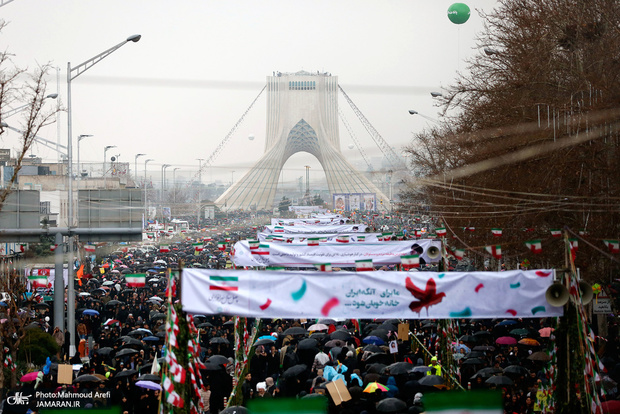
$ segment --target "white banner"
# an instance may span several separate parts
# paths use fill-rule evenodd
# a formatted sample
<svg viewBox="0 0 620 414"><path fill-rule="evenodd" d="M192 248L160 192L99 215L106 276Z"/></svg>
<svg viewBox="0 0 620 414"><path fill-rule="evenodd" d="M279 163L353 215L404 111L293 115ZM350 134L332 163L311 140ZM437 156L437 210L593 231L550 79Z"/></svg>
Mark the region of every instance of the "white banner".
<svg viewBox="0 0 620 414"><path fill-rule="evenodd" d="M258 240L262 242L267 241L279 241L297 244L308 244L308 238L321 238L321 243L328 242L336 242L337 237L348 236L349 242L353 243L364 242L379 242L379 238L383 233L345 233L317 234L287 234L280 236L276 233L270 233L260 232L258 235Z"/></svg>
<svg viewBox="0 0 620 414"><path fill-rule="evenodd" d="M350 233L359 232L363 233L368 226L364 224L354 224L332 225L312 225L297 224L293 225L269 225L264 227L264 232L269 233L298 234L316 234L339 233Z"/></svg>
<svg viewBox="0 0 620 414"><path fill-rule="evenodd" d="M427 263L431 262L426 253L430 246L441 247L441 241L423 239L419 240L396 241L369 243L321 243L317 246L277 242L263 242L251 249L247 240L235 243L233 260L236 266L273 266L296 267L312 267L316 264L330 263L335 267L355 267L355 261L373 259L373 265L377 266L401 263L401 256L416 254L412 249L415 244L423 249L422 259Z"/></svg>
<svg viewBox="0 0 620 414"><path fill-rule="evenodd" d="M275 218L271 218L271 226L286 226L309 225L314 226L333 225L346 224L351 220L348 218L334 217L332 218L299 218L293 219Z"/></svg>
<svg viewBox="0 0 620 414"><path fill-rule="evenodd" d="M389 272L385 271L363 272L296 272L221 270L187 268L182 271L181 283L182 291L181 301L185 311L198 314L223 314L262 318L364 318L375 319L400 318L404 319L493 318L522 318L563 316L563 308L550 306L545 299L545 291L553 282L553 270L543 270L492 272Z"/></svg>

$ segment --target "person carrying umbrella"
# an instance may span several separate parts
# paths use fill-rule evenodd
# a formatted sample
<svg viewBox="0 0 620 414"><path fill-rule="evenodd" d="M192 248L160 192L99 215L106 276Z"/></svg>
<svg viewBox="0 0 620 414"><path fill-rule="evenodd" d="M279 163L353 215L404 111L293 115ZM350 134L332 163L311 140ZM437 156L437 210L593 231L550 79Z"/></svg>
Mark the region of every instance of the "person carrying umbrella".
<svg viewBox="0 0 620 414"><path fill-rule="evenodd" d="M442 372L441 366L438 362L438 358L434 355L431 359L431 364L429 364L430 369L427 373L427 375L434 375L441 376Z"/></svg>

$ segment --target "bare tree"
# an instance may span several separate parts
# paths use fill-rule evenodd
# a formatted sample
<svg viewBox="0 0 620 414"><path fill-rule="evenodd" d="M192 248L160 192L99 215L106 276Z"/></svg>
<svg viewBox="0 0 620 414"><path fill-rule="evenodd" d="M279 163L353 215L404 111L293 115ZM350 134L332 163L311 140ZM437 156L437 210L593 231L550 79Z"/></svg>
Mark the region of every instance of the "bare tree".
<svg viewBox="0 0 620 414"><path fill-rule="evenodd" d="M408 149L418 179L403 197L411 201L422 200L415 209L427 210L451 227L460 239L474 251L487 244L501 244L505 255L518 260L527 257L542 264L562 265L565 257L558 242L550 237L549 229L567 226L588 235L592 244L604 249L602 239L619 239L620 228L620 170L620 140L617 133L620 122L620 17L616 2L609 0L500 0L496 9L488 14L481 13L486 28L477 41L481 52L468 62L468 71L454 82L443 95L444 125L416 135ZM582 242L577 260L579 266L591 277L609 276L618 266ZM543 254L532 257L523 243L527 239L543 239ZM504 228L502 239L492 239L490 228ZM477 227L475 232L463 231L464 227ZM425 184L420 194L419 183Z"/></svg>

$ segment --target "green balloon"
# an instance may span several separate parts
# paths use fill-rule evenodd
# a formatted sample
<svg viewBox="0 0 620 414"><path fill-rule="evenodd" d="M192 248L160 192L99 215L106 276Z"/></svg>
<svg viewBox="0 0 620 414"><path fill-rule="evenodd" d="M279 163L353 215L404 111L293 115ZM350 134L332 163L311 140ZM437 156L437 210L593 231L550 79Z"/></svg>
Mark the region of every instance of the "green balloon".
<svg viewBox="0 0 620 414"><path fill-rule="evenodd" d="M462 3L453 3L448 9L447 13L449 18L452 23L457 24L462 24L468 21L470 14L470 8L466 4Z"/></svg>

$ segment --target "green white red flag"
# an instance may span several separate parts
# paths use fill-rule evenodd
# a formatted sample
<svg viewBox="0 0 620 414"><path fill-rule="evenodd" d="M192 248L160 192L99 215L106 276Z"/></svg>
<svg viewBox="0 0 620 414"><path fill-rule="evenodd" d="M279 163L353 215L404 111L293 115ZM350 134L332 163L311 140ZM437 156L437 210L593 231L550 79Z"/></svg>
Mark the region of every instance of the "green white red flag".
<svg viewBox="0 0 620 414"><path fill-rule="evenodd" d="M255 250L259 248L259 246L260 242L257 240L249 240L248 242L250 251L251 250Z"/></svg>
<svg viewBox="0 0 620 414"><path fill-rule="evenodd" d="M169 245L160 245L159 251L163 253L166 252L170 252L170 249Z"/></svg>
<svg viewBox="0 0 620 414"><path fill-rule="evenodd" d="M218 249L221 251L225 251L228 243L224 242L218 242Z"/></svg>
<svg viewBox="0 0 620 414"><path fill-rule="evenodd" d="M420 265L419 254L414 254L416 255L407 255L401 256L401 262L403 269L408 270L412 268L418 268Z"/></svg>
<svg viewBox="0 0 620 414"><path fill-rule="evenodd" d="M372 259L366 259L364 260L357 260L355 261L356 267L356 271L372 271L374 270L373 263Z"/></svg>
<svg viewBox="0 0 620 414"><path fill-rule="evenodd" d="M443 237L447 235L447 231L445 227L440 227L436 228L436 233L438 237Z"/></svg>
<svg viewBox="0 0 620 414"><path fill-rule="evenodd" d="M610 253L620 253L620 241L618 240L604 240L604 244L608 247Z"/></svg>
<svg viewBox="0 0 620 414"><path fill-rule="evenodd" d="M342 243L349 243L349 236L347 235L339 235L341 236L337 236L336 241Z"/></svg>
<svg viewBox="0 0 620 414"><path fill-rule="evenodd" d="M27 277L29 278L28 279L32 285L33 288L46 288L48 284L48 279L47 275L32 275Z"/></svg>
<svg viewBox="0 0 620 414"><path fill-rule="evenodd" d="M492 228L491 231L493 235L493 236L497 237L501 237L503 232L504 231L500 228Z"/></svg>
<svg viewBox="0 0 620 414"><path fill-rule="evenodd" d="M320 241L320 239L318 238L308 238L307 241L307 245L310 246L318 246Z"/></svg>
<svg viewBox="0 0 620 414"><path fill-rule="evenodd" d="M562 233L563 232L559 229L550 229L551 236L557 238L557 237L561 237Z"/></svg>
<svg viewBox="0 0 620 414"><path fill-rule="evenodd" d="M91 245L85 245L84 248L85 252L91 253L95 253L96 247L97 246Z"/></svg>
<svg viewBox="0 0 620 414"><path fill-rule="evenodd" d="M259 244L259 247L251 252L252 254L261 255L269 255L269 245L265 244Z"/></svg>
<svg viewBox="0 0 620 414"><path fill-rule="evenodd" d="M489 253L495 258L497 259L501 259L502 257L501 245L491 245L485 247L485 250Z"/></svg>
<svg viewBox="0 0 620 414"><path fill-rule="evenodd" d="M127 286L130 287L144 287L146 282L146 274L126 274L125 277L125 281Z"/></svg>
<svg viewBox="0 0 620 414"><path fill-rule="evenodd" d="M541 240L531 240L526 242L525 243L526 247L531 250L533 254L538 254L542 252L542 245Z"/></svg>
<svg viewBox="0 0 620 414"><path fill-rule="evenodd" d="M198 252L203 251L204 247L203 243L193 243L194 250Z"/></svg>
<svg viewBox="0 0 620 414"><path fill-rule="evenodd" d="M357 236L358 243L359 242L365 242L366 240L365 241L365 236Z"/></svg>

